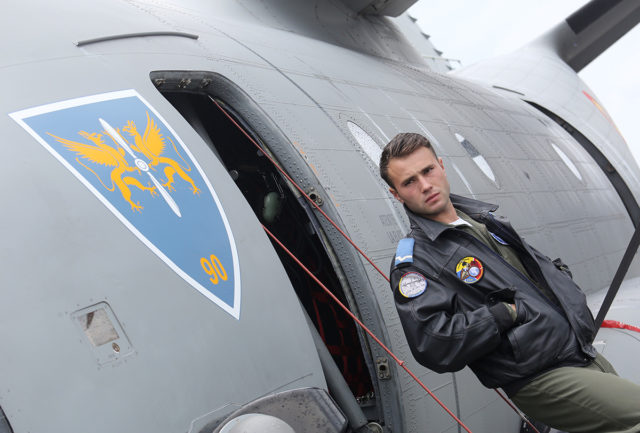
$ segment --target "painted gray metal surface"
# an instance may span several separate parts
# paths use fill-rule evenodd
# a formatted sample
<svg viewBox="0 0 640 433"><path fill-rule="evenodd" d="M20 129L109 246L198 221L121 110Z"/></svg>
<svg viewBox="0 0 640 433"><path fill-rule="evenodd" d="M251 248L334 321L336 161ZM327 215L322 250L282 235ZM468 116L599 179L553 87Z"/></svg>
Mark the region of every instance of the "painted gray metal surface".
<svg viewBox="0 0 640 433"><path fill-rule="evenodd" d="M8 175L20 177L21 167L28 166L32 176L4 198L8 207L27 207L27 217L18 211L6 217L3 232L7 245L22 246L19 251L5 250L3 280L3 290L1 338L6 351L2 359L3 406L15 431L66 430L111 431L122 423L132 430L178 431L197 430L198 424L223 415L244 402L288 387L325 386L318 360L296 298L269 242L216 158L195 134L184 136L196 158L214 181L234 231L240 256L243 299L240 321L235 319L190 287L137 239L36 142L25 136L9 118L2 120L4 129L15 135L23 150L5 161ZM72 312L103 301L110 305L133 347L133 353L112 365L99 365L91 346L74 324ZM51 66L49 77L59 76L57 91L71 93L77 84ZM265 307L276 300L288 315ZM131 81L111 83L121 88L131 86ZM156 96L158 109L169 103ZM168 121L177 126L185 122L177 117ZM38 269L24 269L29 262Z"/></svg>
<svg viewBox="0 0 640 433"><path fill-rule="evenodd" d="M396 17L406 11L406 10L418 0L343 0L341 1L355 12L361 14L377 14Z"/></svg>
<svg viewBox="0 0 640 433"><path fill-rule="evenodd" d="M313 185L324 199L324 208L386 272L397 241L408 230L404 213L378 176L375 148L363 146L348 124L356 124L380 148L397 132L413 131L431 136L443 158L454 192L497 203L529 242L545 252L563 257L586 290L593 291L608 285L633 229L621 202L595 162L564 130L522 101L479 84L432 73L396 27L386 18L348 15L337 2L185 1L101 1L89 3L73 1L53 5L49 2L13 3L2 19L4 33L0 71L3 87L1 127L5 135L5 157L0 161L5 187L2 232L5 242L0 290L0 404L15 431L199 431L204 425L267 393L308 386L326 388L313 343L294 293L278 259L247 203L208 146L159 92L148 77L153 70L213 71L233 81L258 105L289 141L271 150L305 189ZM125 228L88 190L6 114L26 108L73 98L134 88L173 126L210 178L228 217L238 246L242 284L242 310L238 321L195 291ZM387 282L367 265L325 221L318 217L341 263L362 319L476 432L517 431L518 420L493 392L484 390L469 371L439 375L420 367L410 355ZM392 365L391 380L377 382L386 429L397 432L458 431L458 427L399 369ZM133 353L108 366L98 364L94 352L72 320L73 312L106 301L133 347ZM618 163L621 144L603 122L577 123ZM134 37L76 46L76 42L113 35L163 31L196 34L198 39L173 36ZM473 144L493 171L495 182L486 176L455 136L459 134ZM628 165L625 174L632 191L640 190L637 166ZM564 151L577 167L582 179L576 177L554 149L552 143ZM388 356L371 342L371 359Z"/></svg>

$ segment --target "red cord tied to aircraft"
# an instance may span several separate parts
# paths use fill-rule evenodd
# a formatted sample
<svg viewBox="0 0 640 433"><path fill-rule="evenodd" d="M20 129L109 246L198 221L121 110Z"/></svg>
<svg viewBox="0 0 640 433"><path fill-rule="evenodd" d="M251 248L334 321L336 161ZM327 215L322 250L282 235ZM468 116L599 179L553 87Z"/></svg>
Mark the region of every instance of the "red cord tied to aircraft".
<svg viewBox="0 0 640 433"><path fill-rule="evenodd" d="M263 225L263 229L323 290L330 297L386 352L390 355L393 360L437 403L468 433L472 433L466 425L443 403L439 400L431 390L427 388L411 370L406 365L404 360L400 360L392 351L343 304L339 300L294 254L274 235ZM306 198L311 205L323 215L326 219L388 282L390 278L373 263L372 259L367 256L353 241L305 192L276 162L251 136L218 102L214 100L215 104L221 111L262 153L286 179L290 181L295 188ZM511 409L523 419L535 433L540 433L532 423L505 397L496 389L495 391L507 404Z"/></svg>
<svg viewBox="0 0 640 433"><path fill-rule="evenodd" d="M602 323L601 328L627 329L628 330L634 331L640 333L640 328L630 325L618 321L610 320L604 320Z"/></svg>

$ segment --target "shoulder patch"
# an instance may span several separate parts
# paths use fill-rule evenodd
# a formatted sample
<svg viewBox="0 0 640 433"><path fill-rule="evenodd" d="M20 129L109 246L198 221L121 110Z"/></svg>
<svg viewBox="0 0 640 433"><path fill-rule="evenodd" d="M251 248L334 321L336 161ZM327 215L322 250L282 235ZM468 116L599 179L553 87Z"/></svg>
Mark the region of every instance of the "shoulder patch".
<svg viewBox="0 0 640 433"><path fill-rule="evenodd" d="M482 264L477 258L473 257L465 257L460 260L456 266L456 273L459 279L467 284L471 284L475 283L481 279L483 275L484 269Z"/></svg>
<svg viewBox="0 0 640 433"><path fill-rule="evenodd" d="M404 238L399 241L397 248L395 259L394 266L397 266L401 264L409 264L413 263L413 254L415 239L411 238Z"/></svg>
<svg viewBox="0 0 640 433"><path fill-rule="evenodd" d="M416 272L408 272L403 275L400 280L399 285L399 291L401 295L407 298L414 298L422 294L426 290L427 286L427 281L425 277L421 274Z"/></svg>

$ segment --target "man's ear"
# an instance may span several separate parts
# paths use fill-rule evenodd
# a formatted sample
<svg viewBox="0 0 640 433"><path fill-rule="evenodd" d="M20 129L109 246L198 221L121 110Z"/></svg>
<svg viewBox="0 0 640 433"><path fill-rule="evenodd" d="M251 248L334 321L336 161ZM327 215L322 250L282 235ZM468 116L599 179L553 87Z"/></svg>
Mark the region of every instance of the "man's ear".
<svg viewBox="0 0 640 433"><path fill-rule="evenodd" d="M389 191L394 197L396 199L401 203L404 204L404 202L400 197L397 192L394 188L390 187L389 190Z"/></svg>
<svg viewBox="0 0 640 433"><path fill-rule="evenodd" d="M441 157L438 157L437 160L439 165L443 171L445 179L447 176L446 169L445 169L443 161Z"/></svg>

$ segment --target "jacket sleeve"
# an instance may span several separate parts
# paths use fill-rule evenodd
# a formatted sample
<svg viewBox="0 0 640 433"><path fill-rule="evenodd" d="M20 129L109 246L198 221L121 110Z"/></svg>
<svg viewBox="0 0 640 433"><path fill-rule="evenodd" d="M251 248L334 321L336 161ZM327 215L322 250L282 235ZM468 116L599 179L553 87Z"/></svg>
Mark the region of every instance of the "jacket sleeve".
<svg viewBox="0 0 640 433"><path fill-rule="evenodd" d="M565 264L561 258L552 259L535 248L526 242L526 246L531 249L538 262L544 261L551 262L555 267L559 271L563 272L567 276L573 280L573 275L569 267Z"/></svg>
<svg viewBox="0 0 640 433"><path fill-rule="evenodd" d="M430 277L411 267L395 268L391 276L391 283L398 313L412 352L417 361L430 369L439 373L457 371L495 349L502 341L501 334L513 326L513 320L506 305L501 301L491 305L483 305L473 310L466 310L460 306L454 291L449 289L439 281ZM403 277L411 273L419 274L426 279L426 289L416 297L406 297L400 287Z"/></svg>

